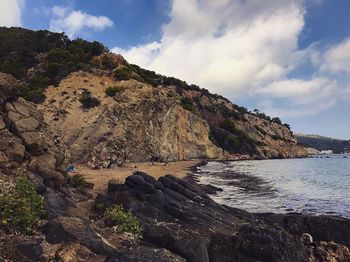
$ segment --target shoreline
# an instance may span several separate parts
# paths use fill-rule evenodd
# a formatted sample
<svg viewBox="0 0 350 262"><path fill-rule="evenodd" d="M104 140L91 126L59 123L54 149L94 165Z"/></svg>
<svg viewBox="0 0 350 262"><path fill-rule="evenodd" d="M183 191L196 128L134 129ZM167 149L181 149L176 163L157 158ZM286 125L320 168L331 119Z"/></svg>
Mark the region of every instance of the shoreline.
<svg viewBox="0 0 350 262"><path fill-rule="evenodd" d="M135 172L144 172L157 179L166 175L172 175L177 178L182 179L186 179L190 176L194 169L201 164L205 160L189 160L187 161L180 161L170 162L164 167L164 163L160 163L156 162L152 165L148 162L128 163L124 166L111 169L91 169L85 165L79 164L73 164L76 168L78 173L82 175L89 183L93 183L94 187L93 192L95 193L100 192L107 188L109 180L115 179L123 183L127 177L131 176Z"/></svg>

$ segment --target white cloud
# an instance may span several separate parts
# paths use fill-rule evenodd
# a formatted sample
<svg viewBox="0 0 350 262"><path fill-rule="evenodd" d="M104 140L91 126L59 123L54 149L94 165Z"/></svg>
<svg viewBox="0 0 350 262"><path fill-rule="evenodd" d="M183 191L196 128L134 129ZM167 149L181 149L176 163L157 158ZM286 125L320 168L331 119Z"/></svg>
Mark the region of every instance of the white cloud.
<svg viewBox="0 0 350 262"><path fill-rule="evenodd" d="M287 79L275 82L272 83L258 90L256 92L266 98L260 105L264 112L273 116L288 117L298 117L315 114L331 107L336 103L338 93L340 92L337 81L327 78L315 77L309 80L293 79ZM278 98L283 103L283 107L275 106L271 99L275 98Z"/></svg>
<svg viewBox="0 0 350 262"><path fill-rule="evenodd" d="M310 80L292 79L283 80L272 83L256 91L258 93L266 95L270 97L286 99L291 99L294 104L299 105L309 105L313 103L320 103L320 101L325 101L337 93L338 89L337 82L326 78L316 77Z"/></svg>
<svg viewBox="0 0 350 262"><path fill-rule="evenodd" d="M331 98L327 100L320 103L313 104L304 106L305 107L296 107L293 105L288 106L288 105L281 107L273 107L275 106L268 107L264 107L264 112L265 112L269 115L273 116L277 116L283 118L291 118L302 117L310 115L313 115L326 110L332 107L336 104L336 100L335 98Z"/></svg>
<svg viewBox="0 0 350 262"><path fill-rule="evenodd" d="M321 68L323 71L329 71L333 73L340 72L350 72L350 38L349 38L347 39L346 39L341 43L331 48L325 53L323 65L322 64Z"/></svg>
<svg viewBox="0 0 350 262"><path fill-rule="evenodd" d="M304 25L303 14L305 10L295 1L274 1L270 0L262 2L257 0L239 1L231 1L227 0L211 1L207 0L197 1L174 0L170 15L171 21L163 27L163 35L161 41L134 47L127 50L113 49L113 51L122 53L129 61L164 74L175 76L200 85L214 92L218 92L231 97L238 96L244 91L253 90L260 86L285 76L291 68L290 63L295 57L295 51L297 47L298 37Z"/></svg>
<svg viewBox="0 0 350 262"><path fill-rule="evenodd" d="M278 112L285 116L298 116L316 113L331 107L340 96L340 84L331 75L323 76L320 66L326 60L329 67L338 70L348 64L346 68L350 71L350 41L342 44L329 51L323 57L319 43L314 43L305 49L299 49L298 41L304 26L305 5L307 1L322 5L320 0L244 0L173 0L169 15L171 21L162 27L162 36L159 41L131 47L127 49L113 48L113 52L120 53L130 62L166 75L174 76L221 94L232 99L249 95L254 96L259 100L269 101L262 109L274 114ZM291 73L301 70L306 66L313 71L307 79L290 78ZM283 102L285 108L275 107Z"/></svg>
<svg viewBox="0 0 350 262"><path fill-rule="evenodd" d="M21 26L22 24L21 20L22 8L24 4L24 0L0 0L0 26L8 26L6 27L15 26Z"/></svg>
<svg viewBox="0 0 350 262"><path fill-rule="evenodd" d="M100 31L108 27L113 27L113 22L108 17L104 16L96 16L88 14L79 10L72 10L68 7L54 6L52 9L53 18L50 22L49 30L57 32L64 32L71 38L75 37L79 33L80 33L85 29L90 29Z"/></svg>

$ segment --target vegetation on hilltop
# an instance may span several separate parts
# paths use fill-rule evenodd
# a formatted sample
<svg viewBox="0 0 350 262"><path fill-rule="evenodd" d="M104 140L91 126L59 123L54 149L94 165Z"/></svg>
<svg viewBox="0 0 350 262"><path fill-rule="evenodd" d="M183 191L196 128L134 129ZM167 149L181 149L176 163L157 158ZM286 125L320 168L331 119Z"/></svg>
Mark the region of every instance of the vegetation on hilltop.
<svg viewBox="0 0 350 262"><path fill-rule="evenodd" d="M328 137L312 135L296 134L297 142L307 147L311 147L321 151L324 150L331 150L335 153L342 153L350 150L350 140L344 140L336 139Z"/></svg>
<svg viewBox="0 0 350 262"><path fill-rule="evenodd" d="M58 84L61 79L73 71L86 70L93 66L92 58L107 51L107 48L99 42L90 42L80 39L71 40L63 33L54 33L44 30L34 31L21 28L12 28L0 27L0 72L8 73L19 79L23 80L24 84L20 89L22 96L31 101L36 102L40 102L44 99L43 92L44 88L51 84Z"/></svg>

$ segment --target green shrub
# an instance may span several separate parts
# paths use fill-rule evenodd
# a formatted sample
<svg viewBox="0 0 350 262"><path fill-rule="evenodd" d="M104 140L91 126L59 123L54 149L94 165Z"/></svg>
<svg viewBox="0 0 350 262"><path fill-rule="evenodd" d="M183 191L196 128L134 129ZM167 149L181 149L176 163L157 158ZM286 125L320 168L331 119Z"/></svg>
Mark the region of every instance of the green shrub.
<svg viewBox="0 0 350 262"><path fill-rule="evenodd" d="M230 152L240 152L240 148L241 144L239 138L235 135L221 128L213 127L215 128L212 128L209 136L210 140L220 147Z"/></svg>
<svg viewBox="0 0 350 262"><path fill-rule="evenodd" d="M119 80L128 80L132 79L132 72L134 72L130 69L125 67L123 67L116 69L116 70L114 74L115 77Z"/></svg>
<svg viewBox="0 0 350 262"><path fill-rule="evenodd" d="M79 174L74 174L76 175L68 175L67 178L67 183L73 187L76 188L81 188L88 187L90 184L85 180L83 176Z"/></svg>
<svg viewBox="0 0 350 262"><path fill-rule="evenodd" d="M114 68L116 66L114 62L112 57L108 56L103 56L102 58L101 65L102 63L102 68L110 70Z"/></svg>
<svg viewBox="0 0 350 262"><path fill-rule="evenodd" d="M256 146L263 146L263 143L252 138L247 134L243 131L239 129L235 126L234 122L227 118L219 127L215 127L211 129L211 135L218 145L222 148L230 152L241 153L247 153L251 155L256 154Z"/></svg>
<svg viewBox="0 0 350 262"><path fill-rule="evenodd" d="M107 209L104 214L104 219L106 223L110 226L116 226L118 231L121 232L127 232L133 234L136 240L140 240L142 236L142 232L141 227L137 218L130 213L125 211L122 206L118 205L115 206Z"/></svg>
<svg viewBox="0 0 350 262"><path fill-rule="evenodd" d="M118 93L124 90L124 88L123 87L113 86L109 86L111 87L107 87L105 91L106 95L113 97L114 96Z"/></svg>
<svg viewBox="0 0 350 262"><path fill-rule="evenodd" d="M194 111L195 109L195 107L192 99L185 97L181 99L181 104L183 108L189 111Z"/></svg>
<svg viewBox="0 0 350 262"><path fill-rule="evenodd" d="M242 144L245 143L252 145L252 146L258 144L258 143L259 142L252 138L244 132L236 127L234 123L231 120L227 119L219 126L224 129L237 136Z"/></svg>
<svg viewBox="0 0 350 262"><path fill-rule="evenodd" d="M26 86L22 86L20 87L19 88L19 92L22 97L27 100L36 103L41 103L45 100L45 96L44 92L45 92L44 88L40 87L32 87Z"/></svg>
<svg viewBox="0 0 350 262"><path fill-rule="evenodd" d="M144 82L142 78L135 72L131 69L127 67L120 67L115 70L114 75L118 80L127 80L134 79L140 82Z"/></svg>
<svg viewBox="0 0 350 262"><path fill-rule="evenodd" d="M37 194L36 190L35 185L31 182L25 177L20 177L15 180L15 186L11 189L10 193L0 197L0 226L5 230L9 232L19 232L27 234L32 234L39 227L40 217L44 211L44 198Z"/></svg>
<svg viewBox="0 0 350 262"><path fill-rule="evenodd" d="M99 106L100 105L100 101L95 97L93 97L91 93L88 91L84 91L79 99L79 100L81 103L83 108L88 109Z"/></svg>

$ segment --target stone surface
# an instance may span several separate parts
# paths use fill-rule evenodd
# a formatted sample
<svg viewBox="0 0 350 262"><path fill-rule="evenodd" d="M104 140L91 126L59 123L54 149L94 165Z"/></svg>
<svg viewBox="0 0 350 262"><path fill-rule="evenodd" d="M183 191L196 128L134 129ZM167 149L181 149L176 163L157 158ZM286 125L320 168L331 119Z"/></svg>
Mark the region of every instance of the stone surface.
<svg viewBox="0 0 350 262"><path fill-rule="evenodd" d="M295 215L251 214L241 210L219 205L210 199L203 189L192 180L184 181L171 176L160 177L158 181L142 172L136 172L135 174L127 178L125 183L112 190L98 196L95 203L110 206L114 204L121 204L139 219L144 229L143 234L143 241L156 249L165 249L189 261L216 261L220 262L231 261L288 261L292 262L309 261L323 250L327 256L336 256L346 261L347 256L348 236L350 232L350 220L330 217L316 217ZM131 256L137 260L143 257L136 252L127 253L122 252L110 261L123 261L119 258ZM313 236L313 243L305 243L301 236L306 232ZM321 243L321 241L329 243L333 241L337 242L335 251ZM157 255L153 254L155 260Z"/></svg>
<svg viewBox="0 0 350 262"><path fill-rule="evenodd" d="M62 174L56 170L56 158L52 155L46 154L48 155L43 155L34 157L34 155L31 159L30 165L29 168L31 171L36 173L41 176L44 180L46 184L49 184L50 182L54 185L59 185L63 184L64 180L63 174Z"/></svg>
<svg viewBox="0 0 350 262"><path fill-rule="evenodd" d="M54 137L51 130L48 129L44 121L43 115L39 112L35 105L22 99L17 97L15 87L6 85L0 85L0 158L0 168L11 169L17 168L21 165L25 170L29 162L29 170L36 175L38 175L43 179L42 183L36 183L40 192L44 191L43 186L58 187L64 183L64 178L62 174L62 166L65 166L66 153L64 148ZM10 81L8 77L4 77L2 81L9 80L8 84L16 81ZM39 182L36 178L34 181Z"/></svg>
<svg viewBox="0 0 350 262"><path fill-rule="evenodd" d="M77 262L96 261L97 256L87 248L77 243L68 243L65 245L56 252L56 259L61 262Z"/></svg>
<svg viewBox="0 0 350 262"><path fill-rule="evenodd" d="M83 221L82 219L74 217L59 217L46 224L43 231L46 237L46 241L52 244L72 242L76 242L88 248L97 254L111 254L117 250L101 238L90 226L88 221Z"/></svg>
<svg viewBox="0 0 350 262"><path fill-rule="evenodd" d="M47 189L44 194L45 202L46 217L49 219L53 219L59 216L63 216L67 214L67 210L69 205L65 196L61 193L56 191L51 188L47 188Z"/></svg>
<svg viewBox="0 0 350 262"><path fill-rule="evenodd" d="M175 92L175 87L155 87L133 80L119 82L106 75L76 72L62 80L58 88L46 90L47 100L39 106L52 130L61 137L62 141L68 148L73 160L80 162L87 163L89 167L97 169L123 165L126 161L136 162L145 161L165 161L184 160L196 158L220 159L225 158L234 159L244 157L234 155L224 151L213 143L210 138L210 127L218 127L225 118L225 112L234 109L234 105L223 98L201 94L197 91L186 90L182 95ZM235 126L246 134L260 143L251 157L263 158L292 157L301 157L307 155L307 150L296 144L293 134L287 127L258 117L251 114L245 114L240 120L234 119ZM83 91L82 85L100 100L100 106L89 110L82 110L78 97ZM194 113L184 109L180 104L183 97L200 100L203 108L210 108L218 112L202 111ZM124 89L112 98L105 95L105 86L118 86Z"/></svg>
<svg viewBox="0 0 350 262"><path fill-rule="evenodd" d="M22 254L23 255L32 261L40 261L41 259L43 250L41 245L42 241L42 239L34 239L32 240L24 241L17 246L17 248Z"/></svg>
<svg viewBox="0 0 350 262"><path fill-rule="evenodd" d="M152 248L145 246L140 246L131 248L126 252L121 254L117 254L113 255L108 258L107 258L106 262L129 262L133 261L144 262L151 262L155 261L160 262L185 262L187 261L183 258L165 249L158 249Z"/></svg>

